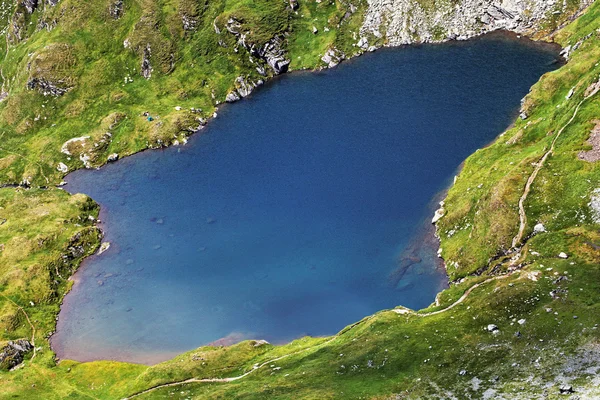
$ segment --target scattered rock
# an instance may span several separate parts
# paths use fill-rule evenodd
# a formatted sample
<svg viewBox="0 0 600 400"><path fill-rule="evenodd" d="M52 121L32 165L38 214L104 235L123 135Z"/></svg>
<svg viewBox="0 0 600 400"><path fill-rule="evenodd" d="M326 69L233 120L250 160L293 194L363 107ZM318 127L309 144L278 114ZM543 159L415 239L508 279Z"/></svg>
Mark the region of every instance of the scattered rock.
<svg viewBox="0 0 600 400"><path fill-rule="evenodd" d="M495 332L499 331L499 328L494 324L488 324L486 328L488 332Z"/></svg>
<svg viewBox="0 0 600 400"><path fill-rule="evenodd" d="M318 33L318 29L314 26L312 28L312 32L313 34L317 34Z"/></svg>
<svg viewBox="0 0 600 400"><path fill-rule="evenodd" d="M526 319L520 319L517 321L519 325L524 325L526 323Z"/></svg>
<svg viewBox="0 0 600 400"><path fill-rule="evenodd" d="M45 96L49 95L54 97L58 97L64 95L71 87L62 87L57 84L50 81L44 78L31 78L27 83L27 88L30 90L36 89Z"/></svg>
<svg viewBox="0 0 600 400"><path fill-rule="evenodd" d="M559 258L563 259L567 259L568 257L568 255L566 253L562 252L561 251L558 255Z"/></svg>
<svg viewBox="0 0 600 400"><path fill-rule="evenodd" d="M590 150L584 151L579 152L578 157L582 160L589 162L595 162L600 161L600 120L591 121L596 124L595 125L590 132L590 136L586 143L592 147Z"/></svg>

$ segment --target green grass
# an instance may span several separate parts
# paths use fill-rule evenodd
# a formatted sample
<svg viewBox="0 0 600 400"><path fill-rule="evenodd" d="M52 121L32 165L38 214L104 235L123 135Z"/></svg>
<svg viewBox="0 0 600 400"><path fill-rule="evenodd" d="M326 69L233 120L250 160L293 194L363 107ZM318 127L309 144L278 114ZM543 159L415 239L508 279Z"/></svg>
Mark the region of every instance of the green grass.
<svg viewBox="0 0 600 400"><path fill-rule="evenodd" d="M190 379L237 377L253 369L253 365L267 363L244 378L228 383L194 383L158 389L139 398L214 398L277 399L482 397L485 390L492 396L534 396L545 390L548 398L559 398L558 385L565 378L581 395L600 396L582 355L591 353L592 368L600 357L597 317L600 305L600 235L588 209L591 191L600 186L600 166L578 160L600 105L595 96L584 103L573 122L565 129L533 185L525 205L528 221L524 247L513 261L505 255L518 228L518 201L535 162L546 152L556 132L569 120L587 87L599 78L600 40L600 6L593 4L586 13L552 36L562 46L571 45L590 34L562 68L543 76L527 96L523 106L529 117L518 121L493 144L469 157L447 197L444 216L437 225L450 278L457 282L438 296L439 305L406 315L384 310L328 338L303 338L282 346L262 345L249 341L228 347L202 347L152 367L105 361L82 363L66 360L57 363L48 342L62 298L71 285L68 280L84 257L97 249L101 238L93 220L99 211L92 199L53 188L64 176L56 167L60 161L72 170L84 166L78 156L85 152L92 167L103 165L110 153L126 154L183 140L188 133L185 128L212 114L241 75L253 81L261 78L246 51L224 27L231 16L240 21L250 43L259 45L280 36L293 70L323 67L322 54L334 48L350 57L361 52L355 45L367 2L357 1L354 15L347 1L301 1L297 13L290 10L284 0L247 1L141 0L126 2L123 17L114 21L107 11L111 1L86 2L62 0L56 5L19 18L26 40L13 42L1 65L10 97L0 104L0 184L30 182L32 189L5 187L0 190L0 343L34 335L26 314L35 328L36 356L12 372L0 371L0 398L54 399L73 398L117 399L160 385ZM31 78L43 79L70 90L57 99L25 88ZM140 77L140 65L147 44L151 47L152 79ZM446 309L477 283L481 283L462 304L434 316L425 313ZM518 263L523 269L502 280L486 281L490 276L506 271ZM67 147L71 155L61 153L61 147L69 138L89 136L88 140ZM552 18L539 36L565 20L565 15ZM537 222L542 222L549 232L528 237ZM53 30L35 30L40 20L57 23ZM195 30L184 31L182 17L195 21ZM498 325L500 333L495 335L485 330L488 324ZM10 3L5 16L12 15L16 2ZM569 101L564 98L572 87L576 92ZM142 114L146 110L155 118L150 122ZM562 251L570 255L566 260L556 257ZM435 7L435 2L423 2L423 7ZM191 107L203 109L199 114L190 112Z"/></svg>

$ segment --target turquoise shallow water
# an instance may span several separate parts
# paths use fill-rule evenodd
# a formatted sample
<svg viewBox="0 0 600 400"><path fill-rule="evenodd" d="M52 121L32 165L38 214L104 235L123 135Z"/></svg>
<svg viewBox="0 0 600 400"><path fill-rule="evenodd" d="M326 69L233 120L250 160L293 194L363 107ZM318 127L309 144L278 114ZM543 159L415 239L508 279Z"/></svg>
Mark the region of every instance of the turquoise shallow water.
<svg viewBox="0 0 600 400"><path fill-rule="evenodd" d="M229 343L249 337L279 343L305 335L329 335L373 312L402 304L415 309L429 305L448 281L435 256L435 243L428 228L436 195L448 185L462 160L503 131L516 115L520 100L541 74L556 67L556 50L495 35L470 42L380 50L343 64L333 70L316 73L295 73L277 78L243 101L220 108L219 117L185 146L141 153L94 171L79 171L69 174L67 190L89 194L102 205L101 226L112 245L103 255L90 257L76 275L73 291L66 297L52 344L60 357L79 360L110 359L152 363L210 342Z"/></svg>

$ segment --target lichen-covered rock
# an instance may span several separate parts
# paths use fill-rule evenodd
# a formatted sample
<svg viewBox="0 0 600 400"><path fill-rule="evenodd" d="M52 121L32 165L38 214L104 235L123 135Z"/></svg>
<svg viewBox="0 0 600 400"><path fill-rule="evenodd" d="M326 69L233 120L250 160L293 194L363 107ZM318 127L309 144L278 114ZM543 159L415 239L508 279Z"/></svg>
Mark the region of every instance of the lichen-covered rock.
<svg viewBox="0 0 600 400"><path fill-rule="evenodd" d="M378 38L387 38L388 44L394 46L419 42L439 42L451 39L463 40L486 32L503 29L520 33L532 33L552 16L569 11L574 12L566 2L525 0L460 0L456 2L444 1L437 1L434 8L425 6L417 0L369 0L363 24L361 28L359 41L370 36ZM592 2L589 0L578 0L579 6L583 8Z"/></svg>
<svg viewBox="0 0 600 400"><path fill-rule="evenodd" d="M287 72L290 61L287 57L286 51L283 48L283 38L278 36L272 38L263 44L252 43L248 38L251 32L244 30L243 23L232 17L227 20L225 28L229 33L235 36L238 40L238 44L247 50L251 56L266 63L272 69L275 74L279 74Z"/></svg>
<svg viewBox="0 0 600 400"><path fill-rule="evenodd" d="M38 0L22 0L20 3L27 11L30 15L31 14L37 9L38 5Z"/></svg>
<svg viewBox="0 0 600 400"><path fill-rule="evenodd" d="M124 9L124 5L123 0L117 0L110 4L109 9L109 13L112 18L116 20L120 18L123 14Z"/></svg>
<svg viewBox="0 0 600 400"><path fill-rule="evenodd" d="M331 48L327 50L327 52L322 56L321 60L330 68L331 68L337 65L346 58L345 54L339 51L339 50L335 48Z"/></svg>
<svg viewBox="0 0 600 400"><path fill-rule="evenodd" d="M141 75L146 79L150 79L153 69L150 63L151 51L151 47L149 44L144 48L143 53L143 57L141 67Z"/></svg>
<svg viewBox="0 0 600 400"><path fill-rule="evenodd" d="M31 78L27 83L27 88L31 90L36 89L45 96L49 95L51 96L58 97L64 95L70 88L59 87L58 84L51 82L46 79L42 78Z"/></svg>
<svg viewBox="0 0 600 400"><path fill-rule="evenodd" d="M23 339L20 339L15 341L9 341L5 346L0 349L0 370L9 370L13 368L22 363L26 354L33 349L33 345L27 340Z"/></svg>

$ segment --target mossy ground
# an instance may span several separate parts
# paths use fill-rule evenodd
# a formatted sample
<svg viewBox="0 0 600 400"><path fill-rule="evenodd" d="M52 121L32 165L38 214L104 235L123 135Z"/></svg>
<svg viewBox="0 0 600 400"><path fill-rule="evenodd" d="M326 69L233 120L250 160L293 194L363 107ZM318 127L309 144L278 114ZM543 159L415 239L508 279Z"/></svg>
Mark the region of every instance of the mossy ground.
<svg viewBox="0 0 600 400"><path fill-rule="evenodd" d="M251 40L261 44L275 35L284 35L292 69L321 67L320 56L332 45L350 56L356 53L354 33L359 29L364 2L354 2L358 11L348 16L349 2L303 2L296 14L283 2L274 0L244 1L139 0L126 3L122 16L115 20L108 11L112 1L87 2L64 0L26 17L21 35L27 38L13 43L1 65L9 97L0 104L0 183L23 182L50 188L0 188L0 341L35 337L36 355L12 372L0 372L0 398L54 399L71 398L121 398L163 384L191 379L236 377L265 362L284 356L231 383L199 382L159 388L139 398L279 398L284 399L369 398L427 398L532 397L559 398L559 384L568 381L582 398L600 396L596 374L600 367L599 329L600 281L600 233L588 207L592 191L600 186L600 165L579 160L594 119L599 119L600 99L595 96L583 103L575 119L566 127L534 183L525 204L528 221L524 246L515 253L510 244L519 227L518 202L526 181L558 131L569 120L588 87L600 78L600 35L600 6L596 5L553 36L563 47L585 38L564 67L545 75L533 88L523 104L529 118L518 121L492 145L470 156L446 200L446 213L437 225L450 278L459 282L440 294L438 305L408 315L384 310L329 338L304 338L283 346L260 345L248 341L229 347L203 347L153 367L104 361L81 363L66 360L56 363L46 338L54 328L60 300L69 287L68 279L83 257L96 250L100 237L93 221L99 211L92 199L53 188L65 174L57 169L59 161L74 169L83 165L73 148L71 157L61 152L62 145L73 137L90 136L90 164L101 165L112 152L124 155L181 139L183 128L198 116L209 117L231 88L237 75L258 80L259 74L233 36L223 31L230 16L239 20L252 31ZM69 91L56 98L25 88L30 78L44 78ZM145 45L151 45L152 78L148 81L139 75ZM446 309L477 283L481 283L461 304L433 316L425 313ZM503 279L487 280L517 266L522 268ZM183 30L183 17L197 22L194 31ZM531 236L534 224L543 223L548 232ZM494 323L500 331L495 335L485 328ZM10 16L16 5L8 3L5 13ZM155 117L153 122L141 115L145 110ZM108 131L111 139L96 146ZM203 109L199 115L188 111L191 107ZM42 21L50 28L36 29ZM566 251L568 260L557 257Z"/></svg>

